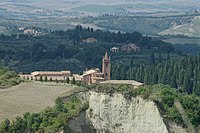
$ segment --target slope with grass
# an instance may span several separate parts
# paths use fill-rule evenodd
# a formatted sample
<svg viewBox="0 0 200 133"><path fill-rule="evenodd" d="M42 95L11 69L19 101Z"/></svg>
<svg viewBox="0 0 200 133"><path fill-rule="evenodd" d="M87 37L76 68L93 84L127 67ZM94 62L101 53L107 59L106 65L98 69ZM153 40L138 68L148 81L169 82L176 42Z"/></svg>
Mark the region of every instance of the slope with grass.
<svg viewBox="0 0 200 133"><path fill-rule="evenodd" d="M32 82L28 83L23 83L19 85L4 90L0 90L0 122L7 118L12 120L13 119L17 116L21 116L23 114L27 112L37 112L41 111L47 107L49 106L53 106L54 104L55 99L59 96L64 93L73 93L70 91L73 91L74 87L70 85L57 84L51 83L41 83Z"/></svg>
<svg viewBox="0 0 200 133"><path fill-rule="evenodd" d="M160 35L170 35L174 36L179 35L190 37L200 37L200 17L198 16L197 16L189 23L188 23L181 25L176 26L163 31L158 34Z"/></svg>

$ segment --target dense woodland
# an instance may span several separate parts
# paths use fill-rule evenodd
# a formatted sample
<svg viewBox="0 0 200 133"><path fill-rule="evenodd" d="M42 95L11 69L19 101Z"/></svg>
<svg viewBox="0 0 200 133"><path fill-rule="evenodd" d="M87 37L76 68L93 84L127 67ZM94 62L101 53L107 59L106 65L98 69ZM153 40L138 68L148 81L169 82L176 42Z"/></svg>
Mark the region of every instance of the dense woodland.
<svg viewBox="0 0 200 133"><path fill-rule="evenodd" d="M117 65L113 71L113 78L116 79L133 79L142 82L147 85L151 85L159 83L164 84L168 84L172 87L176 88L180 91L190 93L194 93L200 95L200 55L196 56L190 56L180 59L172 60L171 61L169 56L168 59L162 63L158 63L154 64L154 54L152 54L151 59L152 65L141 65L137 68L133 67L128 68L130 69L125 69L123 65L121 64ZM162 62L162 58L160 54L159 56L160 58L160 62Z"/></svg>
<svg viewBox="0 0 200 133"><path fill-rule="evenodd" d="M150 51L154 51L163 53L173 53L174 49L172 45L163 42L159 40L152 39L137 32L131 33L125 33L117 32L119 33L104 32L100 30L94 31L92 28L84 29L80 26L77 26L74 30L60 31L55 31L49 34L43 36L39 36L23 35L25 34L7 36L5 35L1 35L0 40L0 66L6 66L18 72L30 72L36 70L70 70L73 72L82 72L86 68L97 67L101 67L101 60L106 51L109 51L111 47L116 46L120 47L125 44L131 43L135 43L141 48L140 52L121 52L113 55L113 62L125 61L122 59L129 60L132 55L137 55L138 61L134 63L139 65L140 61L149 62L146 58L150 52ZM94 44L83 44L81 40L91 37L95 38L99 41Z"/></svg>

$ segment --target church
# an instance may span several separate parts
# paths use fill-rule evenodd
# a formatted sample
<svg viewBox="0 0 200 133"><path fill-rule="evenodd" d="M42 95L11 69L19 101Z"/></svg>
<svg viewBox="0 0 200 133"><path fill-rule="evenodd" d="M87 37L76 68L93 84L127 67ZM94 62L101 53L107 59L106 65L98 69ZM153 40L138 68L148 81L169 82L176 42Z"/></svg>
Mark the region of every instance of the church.
<svg viewBox="0 0 200 133"><path fill-rule="evenodd" d="M89 84L97 83L106 84L128 84L133 86L133 88L137 89L138 87L143 86L143 83L138 82L133 80L111 80L111 73L110 75L111 71L111 61L110 56L109 58L107 51L104 57L103 55L102 62L102 70L101 72L99 68L93 69L88 70L83 72L83 75L81 75L81 79L82 83Z"/></svg>
<svg viewBox="0 0 200 133"><path fill-rule="evenodd" d="M82 83L89 84L95 83L99 83L103 81L107 81L110 80L111 67L110 56L109 58L107 51L104 57L103 55L102 64L102 70L101 72L99 68L93 69L88 70L83 72L83 75L81 75Z"/></svg>

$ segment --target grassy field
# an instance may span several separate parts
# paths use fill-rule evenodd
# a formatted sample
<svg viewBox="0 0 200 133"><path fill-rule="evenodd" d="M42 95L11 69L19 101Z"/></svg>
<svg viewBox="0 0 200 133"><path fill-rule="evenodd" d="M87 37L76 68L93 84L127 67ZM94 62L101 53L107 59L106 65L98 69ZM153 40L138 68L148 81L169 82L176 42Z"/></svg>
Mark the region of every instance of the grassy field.
<svg viewBox="0 0 200 133"><path fill-rule="evenodd" d="M12 120L17 116L19 116L27 112L37 112L41 111L47 107L49 106L53 106L56 98L63 94L69 93L73 93L71 92L74 91L74 87L70 85L57 84L49 83L42 83L31 82L27 83L23 83L17 86L8 89L0 90L0 122L1 122L6 118Z"/></svg>

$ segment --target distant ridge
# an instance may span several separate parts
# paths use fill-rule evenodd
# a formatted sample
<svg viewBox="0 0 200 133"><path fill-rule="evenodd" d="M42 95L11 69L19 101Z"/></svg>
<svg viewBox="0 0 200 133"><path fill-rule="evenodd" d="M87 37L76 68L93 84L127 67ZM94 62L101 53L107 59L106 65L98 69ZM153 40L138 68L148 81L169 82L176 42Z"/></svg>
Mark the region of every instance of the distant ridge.
<svg viewBox="0 0 200 133"><path fill-rule="evenodd" d="M200 37L200 16L196 16L195 18L194 16L194 20L193 18L190 23L188 23L181 25L175 26L171 28L166 30L159 33L159 35L180 35L190 37Z"/></svg>

